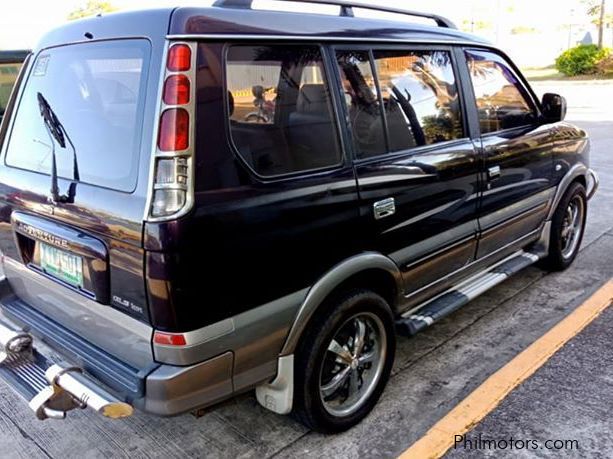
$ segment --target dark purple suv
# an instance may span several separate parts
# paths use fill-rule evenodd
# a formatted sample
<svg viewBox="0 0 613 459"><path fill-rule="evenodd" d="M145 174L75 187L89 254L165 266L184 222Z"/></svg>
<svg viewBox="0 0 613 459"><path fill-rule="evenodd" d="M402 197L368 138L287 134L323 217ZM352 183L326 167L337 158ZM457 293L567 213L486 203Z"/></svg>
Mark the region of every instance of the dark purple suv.
<svg viewBox="0 0 613 459"><path fill-rule="evenodd" d="M304 13L253 9L249 0L219 0L213 7L164 9L117 14L73 22L46 34L29 59L0 131L0 245L4 275L1 285L0 375L26 399L38 418L63 418L69 409L88 406L113 419L131 414L134 408L159 415L172 415L208 406L255 387L258 402L278 413L292 413L310 427L329 432L347 429L367 415L385 388L394 359L396 332L412 335L537 260L550 269L565 269L577 255L585 223L588 200L599 182L589 167L587 133L563 121L566 109L563 97L547 93L541 102L506 54L478 38L460 32L444 17L334 0L310 0ZM37 350L35 340L42 341L62 357L53 361ZM391 19L363 19L363 9L386 11Z"/></svg>

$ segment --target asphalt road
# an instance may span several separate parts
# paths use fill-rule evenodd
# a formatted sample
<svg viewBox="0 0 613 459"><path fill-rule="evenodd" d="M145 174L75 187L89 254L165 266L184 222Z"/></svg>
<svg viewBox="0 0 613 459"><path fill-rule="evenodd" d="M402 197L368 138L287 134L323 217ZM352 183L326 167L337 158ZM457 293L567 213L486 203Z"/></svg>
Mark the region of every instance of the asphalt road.
<svg viewBox="0 0 613 459"><path fill-rule="evenodd" d="M312 433L290 418L276 415L260 407L251 393L225 403L197 419L190 415L164 419L139 414L123 421L110 421L86 411L72 412L65 421L36 421L27 406L4 385L0 383L0 454L6 458L161 457L167 458L204 457L395 457L420 437L437 421L492 374L552 327L613 275L613 106L613 84L539 84L534 89L540 93L551 91L567 95L570 104L568 118L589 131L593 140L592 164L601 176L601 188L589 207L588 224L581 253L572 267L563 273L548 274L535 267L530 267L472 302L456 313L411 339L400 338L393 376L379 404L365 421L348 432L333 437ZM608 311L570 343L544 367L509 396L505 402L476 428L491 435L514 434L547 438L572 438L590 434L589 429L578 429L579 434L569 435L574 421L594 424L594 436L580 439L593 453L612 444L603 433L613 431L613 422L597 401L610 405L613 376L598 359L581 357L592 354L611 358L607 325L613 318L613 313ZM574 411L564 411L564 403L570 396L593 401L581 404L581 416ZM566 377L565 364L574 362L573 379L567 384L557 384ZM591 375L594 371L604 375L597 384ZM530 428L547 422L547 431ZM459 455L465 452L453 451L450 455ZM547 421L553 409L552 422Z"/></svg>

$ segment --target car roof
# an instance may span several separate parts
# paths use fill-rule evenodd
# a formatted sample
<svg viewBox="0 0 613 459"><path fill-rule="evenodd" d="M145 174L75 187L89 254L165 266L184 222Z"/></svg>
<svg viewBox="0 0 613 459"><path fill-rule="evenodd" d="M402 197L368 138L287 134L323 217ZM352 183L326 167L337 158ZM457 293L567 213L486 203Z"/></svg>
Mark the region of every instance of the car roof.
<svg viewBox="0 0 613 459"><path fill-rule="evenodd" d="M490 44L483 39L448 27L433 26L412 22L409 15L406 21L398 14L399 20L353 17L302 12L273 11L269 10L222 7L180 7L173 12L169 33L172 36L181 36L202 35L213 38L216 36L223 37L299 38L307 40L384 41L416 41L432 43L455 43Z"/></svg>
<svg viewBox="0 0 613 459"><path fill-rule="evenodd" d="M38 44L37 49L84 41L89 38L100 39L145 37L156 41L167 37L202 37L214 39L241 38L301 39L310 41L401 42L421 42L426 43L492 45L484 39L452 28L426 25L412 22L408 15L406 21L342 16L301 12L294 12L212 6L208 7L190 7L162 8L104 14L85 19L72 21L47 33Z"/></svg>

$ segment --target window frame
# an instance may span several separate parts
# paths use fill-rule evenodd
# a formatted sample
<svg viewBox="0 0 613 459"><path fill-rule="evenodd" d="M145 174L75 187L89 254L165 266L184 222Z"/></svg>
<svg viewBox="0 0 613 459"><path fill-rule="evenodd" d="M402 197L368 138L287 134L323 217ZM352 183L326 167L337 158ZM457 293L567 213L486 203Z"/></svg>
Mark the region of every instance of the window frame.
<svg viewBox="0 0 613 459"><path fill-rule="evenodd" d="M330 45L338 87L342 86L342 77L338 66L337 51L361 51L369 53L371 70L374 78L385 130L386 146L387 152L379 155L366 158L359 158L353 139L352 127L348 117L347 107L345 103L341 101L341 106L345 123L343 130L347 129L352 160L357 165L366 164L379 161L383 159L427 153L433 150L467 142L471 139L470 119L462 83L462 72L455 51L456 46L444 44L412 43L402 44L392 43L388 44L382 43L370 43L366 40L363 44L349 43L343 43ZM409 52L428 51L444 51L449 53L460 105L460 111L462 118L462 127L463 135L459 138L427 145L422 145L403 150L390 151L389 147L387 118L382 100L382 94L379 82L379 77L374 58L374 51L405 51Z"/></svg>
<svg viewBox="0 0 613 459"><path fill-rule="evenodd" d="M346 144L340 124L340 113L334 83L327 47L321 43L313 42L292 41L284 42L264 40L239 40L225 42L222 51L222 63L223 106L225 133L226 141L230 150L234 156L247 171L262 183L284 181L305 177L310 177L340 170L346 167L348 163ZM339 161L328 166L317 168L295 171L287 173L267 176L257 172L243 157L234 140L230 123L229 101L228 94L228 53L232 46L249 46L253 47L262 46L287 46L299 48L303 46L317 47L320 52L322 61L323 78L328 87L332 111L331 115L333 127L339 153Z"/></svg>
<svg viewBox="0 0 613 459"><path fill-rule="evenodd" d="M478 137L485 138L519 130L523 130L531 126L539 126L542 119L542 108L539 100L524 76L519 70L512 60L503 52L497 49L477 46L463 46L458 49L458 56L460 53L467 80L464 84L467 97L470 100L471 110L474 114L471 118L472 123L474 123L474 129ZM516 79L520 87L519 91L529 105L532 109L535 116L535 120L534 124L527 124L485 133L481 132L481 127L478 114L477 102L475 93L467 55L469 51L483 52L496 55L508 68Z"/></svg>

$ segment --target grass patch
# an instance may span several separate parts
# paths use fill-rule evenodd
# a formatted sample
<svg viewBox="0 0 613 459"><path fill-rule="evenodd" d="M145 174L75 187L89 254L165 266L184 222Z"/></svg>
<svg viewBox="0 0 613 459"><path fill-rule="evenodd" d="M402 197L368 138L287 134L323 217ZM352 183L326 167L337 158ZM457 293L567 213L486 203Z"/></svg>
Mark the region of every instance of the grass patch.
<svg viewBox="0 0 613 459"><path fill-rule="evenodd" d="M613 73L601 74L580 75L569 77L557 71L554 65L540 68L526 68L522 70L523 75L530 81L546 81L550 80L557 81L578 81L601 80L613 80Z"/></svg>

